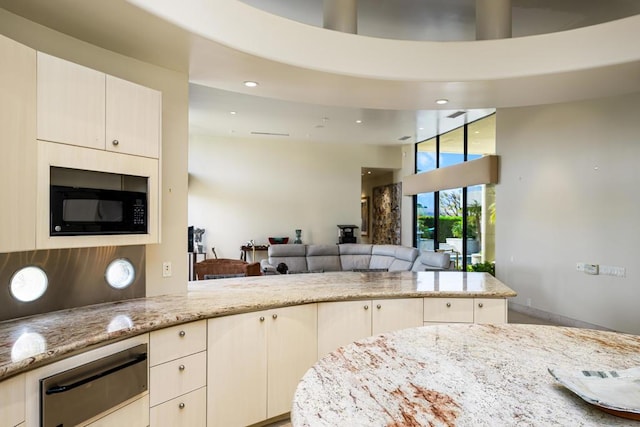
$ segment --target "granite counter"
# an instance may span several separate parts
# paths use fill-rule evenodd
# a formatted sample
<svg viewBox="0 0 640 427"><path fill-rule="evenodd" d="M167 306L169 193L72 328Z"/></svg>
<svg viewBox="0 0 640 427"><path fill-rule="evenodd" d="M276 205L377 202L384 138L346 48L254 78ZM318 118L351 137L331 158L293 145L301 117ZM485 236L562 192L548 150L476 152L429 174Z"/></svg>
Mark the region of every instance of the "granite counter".
<svg viewBox="0 0 640 427"><path fill-rule="evenodd" d="M24 318L0 322L0 380L90 348L170 326L196 320L278 307L329 301L340 301L375 298L438 297L465 297L506 298L516 296L515 292L493 277L485 273L439 272L416 272L371 273L338 272L332 273L266 276L191 282L187 293L144 298L77 308Z"/></svg>
<svg viewBox="0 0 640 427"><path fill-rule="evenodd" d="M452 324L407 329L361 340L338 349L322 359L304 375L295 393L291 416L293 427L386 426L602 426L637 425L637 421L632 421L606 413L582 400L558 383L548 372L548 368L603 371L624 369L640 366L640 337L610 332L549 326Z"/></svg>

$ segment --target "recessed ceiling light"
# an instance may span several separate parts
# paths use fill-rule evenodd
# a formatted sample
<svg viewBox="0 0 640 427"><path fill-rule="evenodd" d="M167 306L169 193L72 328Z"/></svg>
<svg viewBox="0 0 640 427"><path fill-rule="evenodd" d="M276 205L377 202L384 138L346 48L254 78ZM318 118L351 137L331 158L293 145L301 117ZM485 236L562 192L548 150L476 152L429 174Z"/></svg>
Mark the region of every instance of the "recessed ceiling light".
<svg viewBox="0 0 640 427"><path fill-rule="evenodd" d="M259 84L257 82L253 81L245 81L244 84L247 87L257 87Z"/></svg>
<svg viewBox="0 0 640 427"><path fill-rule="evenodd" d="M238 113L235 111L230 111L231 116L232 115L236 115Z"/></svg>
<svg viewBox="0 0 640 427"><path fill-rule="evenodd" d="M436 102L436 104L443 105L448 103L449 101L446 99L438 99L434 102Z"/></svg>
<svg viewBox="0 0 640 427"><path fill-rule="evenodd" d="M361 124L362 122L362 120L356 120L357 125L358 124Z"/></svg>
<svg viewBox="0 0 640 427"><path fill-rule="evenodd" d="M372 172L371 171L367 171L367 174L371 174Z"/></svg>

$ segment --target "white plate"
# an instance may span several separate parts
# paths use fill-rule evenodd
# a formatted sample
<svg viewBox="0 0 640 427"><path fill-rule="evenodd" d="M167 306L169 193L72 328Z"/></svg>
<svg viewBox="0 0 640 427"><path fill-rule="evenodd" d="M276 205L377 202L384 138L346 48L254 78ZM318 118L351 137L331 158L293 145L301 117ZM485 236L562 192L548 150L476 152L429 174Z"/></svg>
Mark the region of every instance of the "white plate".
<svg viewBox="0 0 640 427"><path fill-rule="evenodd" d="M578 370L548 369L551 375L559 382L587 402L616 415L634 419L640 419L640 367L623 370Z"/></svg>

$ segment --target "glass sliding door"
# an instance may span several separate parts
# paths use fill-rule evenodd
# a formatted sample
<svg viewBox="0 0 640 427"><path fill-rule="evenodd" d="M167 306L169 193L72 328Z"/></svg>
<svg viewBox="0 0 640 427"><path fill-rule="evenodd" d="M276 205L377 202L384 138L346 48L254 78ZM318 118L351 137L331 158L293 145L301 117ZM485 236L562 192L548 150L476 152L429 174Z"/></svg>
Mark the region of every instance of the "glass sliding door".
<svg viewBox="0 0 640 427"><path fill-rule="evenodd" d="M444 190L439 192L439 209L437 222L438 226L438 247L441 251L450 252L452 261L455 261L456 269L461 269L464 263L462 259L464 252L462 236L464 223L463 222L463 188L449 190Z"/></svg>
<svg viewBox="0 0 640 427"><path fill-rule="evenodd" d="M495 216L495 196L494 186L477 185L471 187L443 190L438 192L418 194L415 198L415 246L422 251L437 250L450 252L451 256L459 270L472 270L483 264L492 265L495 258L494 242ZM477 159L483 156L495 153L495 114L483 118L432 138L416 144L416 174Z"/></svg>

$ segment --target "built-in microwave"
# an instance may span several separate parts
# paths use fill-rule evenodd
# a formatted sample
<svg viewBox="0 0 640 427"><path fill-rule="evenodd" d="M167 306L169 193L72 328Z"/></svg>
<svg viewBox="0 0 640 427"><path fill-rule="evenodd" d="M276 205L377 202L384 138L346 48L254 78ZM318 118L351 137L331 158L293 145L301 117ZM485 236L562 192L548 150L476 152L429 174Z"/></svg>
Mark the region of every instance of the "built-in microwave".
<svg viewBox="0 0 640 427"><path fill-rule="evenodd" d="M136 234L147 234L147 194L142 192L104 189L69 187L70 186L50 185L50 236L77 235Z"/></svg>

